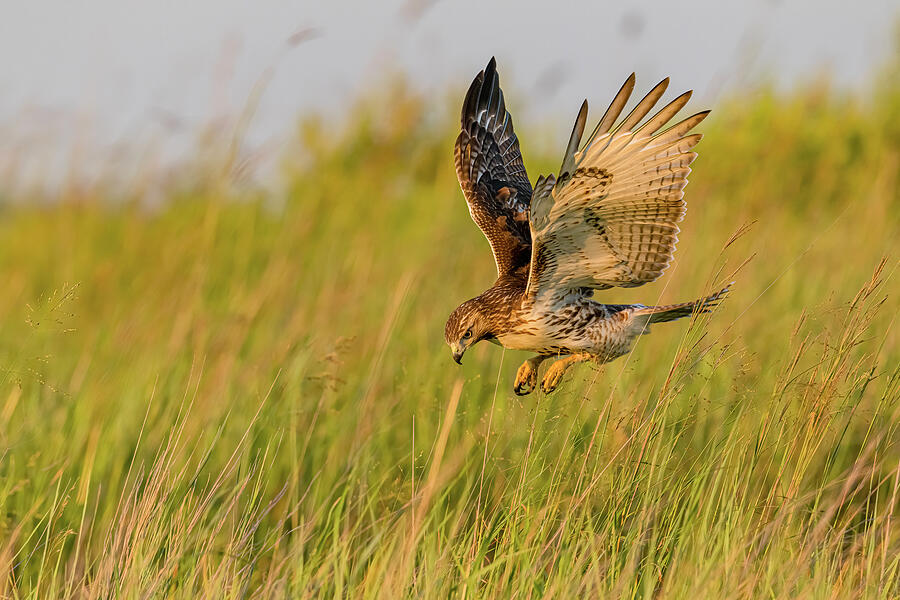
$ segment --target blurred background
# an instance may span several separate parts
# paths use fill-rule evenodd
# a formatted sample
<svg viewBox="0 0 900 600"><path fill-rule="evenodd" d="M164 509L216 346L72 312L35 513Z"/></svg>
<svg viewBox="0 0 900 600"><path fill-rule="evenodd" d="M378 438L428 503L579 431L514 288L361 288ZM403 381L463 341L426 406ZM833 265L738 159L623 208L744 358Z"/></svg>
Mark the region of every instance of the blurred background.
<svg viewBox="0 0 900 600"><path fill-rule="evenodd" d="M358 99L398 77L444 110L448 91L460 92L491 56L495 54L518 122L545 126L562 140L575 111L585 96L601 105L631 71L637 71L639 86L648 86L669 75L675 88L695 89L697 102L712 107L724 92L747 92L764 81L783 91L820 78L841 90L857 93L867 89L892 48L897 6L892 0L872 0L852 6L838 0L695 1L685 4L651 2L561 2L552 8L514 2L399 0L353 5L275 0L262 3L207 0L121 3L114 0L38 2L4 2L0 33L0 170L6 183L48 184L62 177L169 167L196 154L199 132L231 126L252 100L254 116L242 133L243 152L254 154L255 162L268 167L293 134L298 114L318 113L339 124Z"/></svg>

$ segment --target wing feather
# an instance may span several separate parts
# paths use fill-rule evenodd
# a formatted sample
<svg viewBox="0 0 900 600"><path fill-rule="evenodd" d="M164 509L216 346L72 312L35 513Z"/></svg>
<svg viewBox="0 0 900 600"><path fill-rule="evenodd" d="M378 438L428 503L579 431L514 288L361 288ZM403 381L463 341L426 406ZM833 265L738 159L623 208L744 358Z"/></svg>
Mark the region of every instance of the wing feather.
<svg viewBox="0 0 900 600"><path fill-rule="evenodd" d="M663 108L655 115L640 127L637 132L646 137L651 136L672 119L684 106L689 100L692 94L692 91L687 91L672 101Z"/></svg>
<svg viewBox="0 0 900 600"><path fill-rule="evenodd" d="M609 132L611 128L620 115L626 104L633 90L636 79L633 72L620 89L588 140L588 145L596 138Z"/></svg>
<svg viewBox="0 0 900 600"><path fill-rule="evenodd" d="M665 78L652 89L645 96L619 126L617 129L625 131L633 131L635 127L652 109L667 89L669 82L669 78Z"/></svg>
<svg viewBox="0 0 900 600"><path fill-rule="evenodd" d="M493 57L486 68L475 77L464 99L461 117L461 131L455 144L455 161L458 178L466 199L470 214L490 243L499 276L527 264L530 258L531 239L528 216L532 191L510 115L506 108L504 96L499 84L495 61Z"/></svg>
<svg viewBox="0 0 900 600"><path fill-rule="evenodd" d="M619 118L634 86L633 74L622 87L582 149L573 153L568 177L564 171L555 186L547 186L543 177L534 191L531 209L531 234L533 241L528 287L529 298L561 298L576 289L638 286L658 279L672 259L679 230L677 223L684 217L686 210L683 194L691 164L698 154L692 151L702 135L688 133L707 116L708 111L697 113L661 131L689 101L690 91L680 95L647 118L667 89L668 78L657 84L618 125L614 122ZM584 117L580 112L575 131L584 127L578 124Z"/></svg>

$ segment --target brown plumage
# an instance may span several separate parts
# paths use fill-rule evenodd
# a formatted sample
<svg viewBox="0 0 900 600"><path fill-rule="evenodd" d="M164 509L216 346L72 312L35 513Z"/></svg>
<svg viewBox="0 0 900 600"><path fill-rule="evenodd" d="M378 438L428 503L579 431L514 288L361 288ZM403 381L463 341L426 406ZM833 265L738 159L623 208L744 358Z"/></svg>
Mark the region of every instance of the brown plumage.
<svg viewBox="0 0 900 600"><path fill-rule="evenodd" d="M637 336L648 332L650 323L670 321L710 310L728 292L728 287L704 299L669 306L619 305L600 304L592 299L593 290L639 286L659 278L672 260L680 222L687 208L682 195L701 134L688 134L709 112L700 112L660 131L688 101L691 92L684 93L645 120L667 88L668 78L656 85L623 120L618 121L635 85L633 73L626 81L583 146L581 142L587 120L587 101L581 107L558 175L540 176L532 190L492 58L470 87L463 104L460 134L455 144L455 165L471 216L490 242L499 277L491 288L456 308L446 323L445 338L457 363L471 345L485 339L508 347L537 353L519 368L514 391L525 395L534 388L540 363L553 356L565 356L550 366L541 383L545 393L555 390L567 368L578 361L608 362L629 352Z"/></svg>

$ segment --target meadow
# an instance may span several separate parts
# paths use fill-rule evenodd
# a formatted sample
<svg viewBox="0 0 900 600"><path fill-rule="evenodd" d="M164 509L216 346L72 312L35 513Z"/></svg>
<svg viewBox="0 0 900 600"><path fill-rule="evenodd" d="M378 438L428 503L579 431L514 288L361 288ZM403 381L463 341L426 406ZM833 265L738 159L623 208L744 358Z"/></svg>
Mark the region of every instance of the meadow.
<svg viewBox="0 0 900 600"><path fill-rule="evenodd" d="M693 299L733 279L734 292L713 314L654 327L629 356L600 368L583 365L552 396L512 394L514 371L527 355L480 343L457 367L443 341L443 322L454 307L492 283L495 273L488 246L468 216L451 162L457 102L435 105L398 84L362 100L344 124L304 117L280 162L277 192L246 181L238 154L226 144L163 184L160 202L146 203L147 182L138 176L127 186L70 184L49 200L22 189L0 195L0 598L578 598L892 598L900 596L900 335L897 320L900 291L900 66L897 62L866 92L851 96L814 81L778 94L764 84L720 100L706 123L687 193L689 209L672 269L652 286L598 293L600 301L657 304ZM556 169L565 144L517 124L531 178Z"/></svg>

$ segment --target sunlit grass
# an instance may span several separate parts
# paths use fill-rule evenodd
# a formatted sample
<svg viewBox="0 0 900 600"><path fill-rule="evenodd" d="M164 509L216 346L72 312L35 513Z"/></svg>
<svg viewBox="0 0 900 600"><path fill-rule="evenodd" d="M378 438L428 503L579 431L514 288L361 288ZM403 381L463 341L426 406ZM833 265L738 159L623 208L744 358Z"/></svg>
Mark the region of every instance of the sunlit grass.
<svg viewBox="0 0 900 600"><path fill-rule="evenodd" d="M231 184L228 168L173 182L161 207L107 198L102 189L63 195L48 207L11 205L0 212L0 515L0 592L7 597L324 597L836 597L896 597L900 592L898 549L900 346L897 330L900 136L895 78L864 100L840 98L825 88L723 101L706 125L687 195L689 206L675 265L660 282L637 289L602 292L600 299L662 303L693 299L734 277L735 291L716 313L693 321L656 325L630 355L598 370L582 365L554 396L513 396L513 373L525 355L481 344L457 368L442 342L443 322L455 305L491 284L494 269L486 243L468 217L452 168L453 121L437 118L411 93L362 106L345 129L310 120L299 128L297 148L284 157L285 193L273 196ZM531 178L555 168L560 148L535 148L520 124Z"/></svg>

